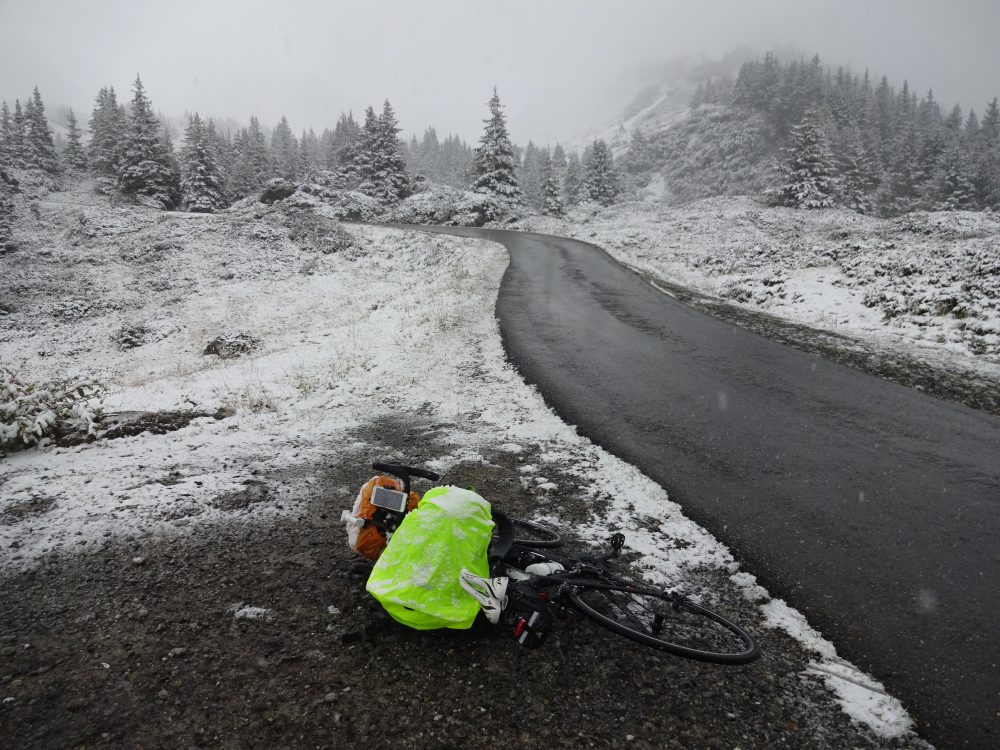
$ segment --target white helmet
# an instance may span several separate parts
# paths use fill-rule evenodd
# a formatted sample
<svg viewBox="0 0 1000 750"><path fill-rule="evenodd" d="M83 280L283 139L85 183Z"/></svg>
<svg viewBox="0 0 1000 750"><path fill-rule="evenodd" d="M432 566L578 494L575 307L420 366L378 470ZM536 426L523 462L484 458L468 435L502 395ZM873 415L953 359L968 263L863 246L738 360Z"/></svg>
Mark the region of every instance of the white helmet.
<svg viewBox="0 0 1000 750"><path fill-rule="evenodd" d="M501 612L508 604L507 590L509 581L508 577L500 577L486 578L478 576L463 568L459 577L461 587L479 602L485 615L492 624L498 624Z"/></svg>

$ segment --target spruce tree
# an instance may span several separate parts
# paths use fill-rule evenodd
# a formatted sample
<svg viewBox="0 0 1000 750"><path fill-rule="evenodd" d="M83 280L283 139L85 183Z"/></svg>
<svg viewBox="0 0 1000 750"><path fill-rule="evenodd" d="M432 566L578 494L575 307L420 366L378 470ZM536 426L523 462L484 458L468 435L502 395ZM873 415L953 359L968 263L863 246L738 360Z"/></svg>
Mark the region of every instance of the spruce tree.
<svg viewBox="0 0 1000 750"><path fill-rule="evenodd" d="M558 180L555 173L554 162L546 148L542 153L540 161L542 204L542 213L551 216L563 216L563 209Z"/></svg>
<svg viewBox="0 0 1000 750"><path fill-rule="evenodd" d="M9 152L10 164L15 167L22 168L27 167L26 152L26 130L25 119L19 99L16 99L11 122L11 136L9 142Z"/></svg>
<svg viewBox="0 0 1000 750"><path fill-rule="evenodd" d="M977 206L977 201L972 167L967 156L958 143L954 142L943 152L934 181L935 185L934 196L936 203L931 209L950 211L959 210L974 210Z"/></svg>
<svg viewBox="0 0 1000 750"><path fill-rule="evenodd" d="M473 165L473 190L493 198L497 203L502 213L510 212L520 205L523 200L516 173L516 158L508 133L505 119L497 92L495 87L493 95L489 102L490 116L484 123L484 132L480 140L480 146L476 149ZM490 216L495 219L500 216Z"/></svg>
<svg viewBox="0 0 1000 750"><path fill-rule="evenodd" d="M133 85L133 96L130 115L122 141L118 161L118 193L128 199L154 203L163 208L173 208L176 190L163 148L161 125L152 110L152 104L138 75Z"/></svg>
<svg viewBox="0 0 1000 750"><path fill-rule="evenodd" d="M4 169L0 164L0 252L14 249L15 245L13 237L14 213L13 193L16 189L14 180Z"/></svg>
<svg viewBox="0 0 1000 750"><path fill-rule="evenodd" d="M406 196L409 190L409 182L406 171L406 165L398 135L400 130L390 103L386 100L381 114L374 123L373 132L368 132L368 122L366 116L366 133L361 145L366 151L365 162L366 175L359 188L362 192L378 200L385 205L392 205Z"/></svg>
<svg viewBox="0 0 1000 750"><path fill-rule="evenodd" d="M567 159L567 165L563 181L563 191L564 201L566 205L574 205L578 204L583 194L584 180L583 172L579 156L576 152L571 152Z"/></svg>
<svg viewBox="0 0 1000 750"><path fill-rule="evenodd" d="M169 127L165 124L160 135L160 150L165 177L165 186L167 198L166 205L175 207L180 205L182 200L181 185L181 173L180 166L174 146Z"/></svg>
<svg viewBox="0 0 1000 750"><path fill-rule="evenodd" d="M542 161L541 151L530 139L523 154L519 171L519 180L524 201L528 205L536 209L541 209L543 204L541 167Z"/></svg>
<svg viewBox="0 0 1000 750"><path fill-rule="evenodd" d="M125 118L118 104L114 88L101 88L95 100L95 105L89 125L91 138L88 149L88 161L92 172L98 176L117 177L118 173L121 148L125 130Z"/></svg>
<svg viewBox="0 0 1000 750"><path fill-rule="evenodd" d="M10 154L9 150L11 146L12 132L12 125L10 111L6 101L3 101L0 105L0 167L10 165Z"/></svg>
<svg viewBox="0 0 1000 750"><path fill-rule="evenodd" d="M82 143L82 138L77 119L72 109L67 112L67 144L63 156L64 163L68 168L80 171L86 170L87 164L86 151Z"/></svg>
<svg viewBox="0 0 1000 750"><path fill-rule="evenodd" d="M200 117L196 112L190 119L185 134L185 142L182 152L182 178L181 183L184 206L187 211L211 213L226 206L223 179L216 162L215 151Z"/></svg>
<svg viewBox="0 0 1000 750"><path fill-rule="evenodd" d="M779 205L801 208L823 208L832 206L838 186L833 159L827 137L820 124L820 116L817 110L809 109L791 133L791 146L786 150L788 158L781 171L786 183L769 192Z"/></svg>
<svg viewBox="0 0 1000 750"><path fill-rule="evenodd" d="M49 174L58 174L60 170L60 164L53 139L53 135L48 123L44 105L39 90L35 87L31 98L25 111L25 129L24 158L27 165L31 168L39 169Z"/></svg>
<svg viewBox="0 0 1000 750"><path fill-rule="evenodd" d="M250 178L249 186L252 191L260 190L267 182L273 171L265 138L257 116L251 116L246 139L246 156Z"/></svg>
<svg viewBox="0 0 1000 750"><path fill-rule="evenodd" d="M375 152L378 148L379 130L379 123L373 107L367 106L365 114L365 122L351 145L347 159L341 163L338 173L342 184L349 188L356 188L373 178L374 170Z"/></svg>
<svg viewBox="0 0 1000 750"><path fill-rule="evenodd" d="M292 181L298 177L298 166L299 160L298 145L286 117L282 116L280 122L273 132L271 142L271 150L274 176Z"/></svg>
<svg viewBox="0 0 1000 750"><path fill-rule="evenodd" d="M605 141L597 138L592 145L586 172L586 189L587 195L591 200L606 206L610 205L615 202L621 190L620 182L610 149Z"/></svg>

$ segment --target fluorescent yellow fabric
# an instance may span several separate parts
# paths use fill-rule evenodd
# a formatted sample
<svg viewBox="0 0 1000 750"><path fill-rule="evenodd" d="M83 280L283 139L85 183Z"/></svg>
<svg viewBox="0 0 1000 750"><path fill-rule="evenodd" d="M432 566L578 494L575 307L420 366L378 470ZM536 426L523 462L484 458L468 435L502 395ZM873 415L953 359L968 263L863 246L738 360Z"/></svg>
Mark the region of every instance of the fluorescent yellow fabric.
<svg viewBox="0 0 1000 750"><path fill-rule="evenodd" d="M395 620L415 629L470 628L481 605L460 586L459 575L463 568L483 577L489 576L487 553L494 526L489 503L472 491L449 486L434 488L426 493L416 508L406 515L379 558L367 582L367 589Z"/></svg>

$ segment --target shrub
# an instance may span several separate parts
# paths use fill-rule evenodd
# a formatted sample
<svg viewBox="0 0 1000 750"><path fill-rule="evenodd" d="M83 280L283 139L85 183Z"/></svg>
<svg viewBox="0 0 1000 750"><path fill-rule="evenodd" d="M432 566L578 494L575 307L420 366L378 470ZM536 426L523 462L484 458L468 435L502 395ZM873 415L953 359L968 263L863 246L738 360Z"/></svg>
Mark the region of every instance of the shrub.
<svg viewBox="0 0 1000 750"><path fill-rule="evenodd" d="M45 437L73 433L96 437L102 416L100 401L104 389L89 381L54 380L42 383L31 383L25 380L15 371L6 367L0 367L0 451L9 451L37 444Z"/></svg>

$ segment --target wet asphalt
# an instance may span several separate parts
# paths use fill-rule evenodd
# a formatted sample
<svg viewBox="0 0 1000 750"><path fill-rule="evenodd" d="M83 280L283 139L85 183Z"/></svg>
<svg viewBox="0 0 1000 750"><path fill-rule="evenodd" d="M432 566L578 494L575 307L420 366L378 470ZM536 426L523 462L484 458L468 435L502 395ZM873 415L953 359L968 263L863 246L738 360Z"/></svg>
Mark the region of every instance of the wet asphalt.
<svg viewBox="0 0 1000 750"><path fill-rule="evenodd" d="M507 356L561 417L602 447L633 464L666 488L689 516L714 533L773 594L787 599L851 661L877 676L911 710L921 734L940 748L1000 748L1000 419L877 378L778 343L695 310L657 290L595 246L574 240L512 231L452 228L435 230L504 243L512 257L498 296L497 311Z"/></svg>

